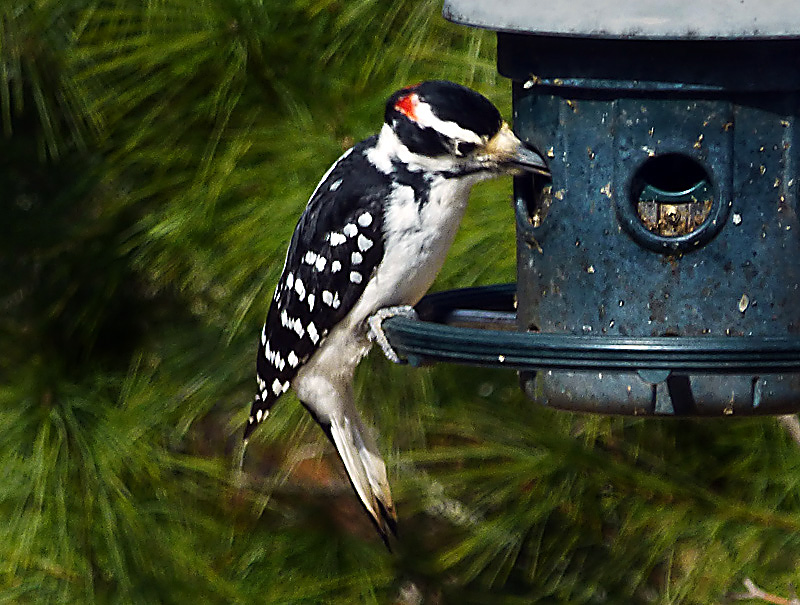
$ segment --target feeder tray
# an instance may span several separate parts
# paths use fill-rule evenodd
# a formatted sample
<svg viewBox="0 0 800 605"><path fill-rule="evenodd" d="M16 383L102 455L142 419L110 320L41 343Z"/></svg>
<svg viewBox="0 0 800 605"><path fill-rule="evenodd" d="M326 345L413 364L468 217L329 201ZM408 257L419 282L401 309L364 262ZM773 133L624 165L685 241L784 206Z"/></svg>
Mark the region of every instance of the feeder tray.
<svg viewBox="0 0 800 605"><path fill-rule="evenodd" d="M443 14L456 22L498 31L498 72L512 80L514 130L521 139L547 157L552 177L530 176L515 178L514 191L517 239L517 285L426 296L418 308L428 323L395 318L385 323L391 344L413 362L434 360L510 367L519 371L523 388L536 402L564 409L643 414L779 414L800 410L800 33L800 5L784 0L585 2L560 3L516 0L503 4L474 0L446 0Z"/></svg>

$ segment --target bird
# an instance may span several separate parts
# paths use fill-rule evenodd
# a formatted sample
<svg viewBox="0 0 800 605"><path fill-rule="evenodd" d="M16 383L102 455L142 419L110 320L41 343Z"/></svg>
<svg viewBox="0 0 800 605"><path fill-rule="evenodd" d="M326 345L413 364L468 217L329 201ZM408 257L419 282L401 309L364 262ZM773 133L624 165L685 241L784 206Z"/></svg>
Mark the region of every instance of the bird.
<svg viewBox="0 0 800 605"><path fill-rule="evenodd" d="M486 97L464 86L444 80L431 80L397 90L387 99L381 131L346 150L325 173L313 191L291 237L283 269L270 304L260 337L256 366L258 387L244 431L245 444L256 427L267 418L273 405L290 387L335 447L356 495L385 544L397 532L397 517L384 462L374 436L361 419L354 399L353 380L355 369L375 341L388 343L379 325L387 315L407 313L428 290L442 266L466 208L471 186L497 175L530 172L548 175L546 160L539 153L525 146Z"/></svg>

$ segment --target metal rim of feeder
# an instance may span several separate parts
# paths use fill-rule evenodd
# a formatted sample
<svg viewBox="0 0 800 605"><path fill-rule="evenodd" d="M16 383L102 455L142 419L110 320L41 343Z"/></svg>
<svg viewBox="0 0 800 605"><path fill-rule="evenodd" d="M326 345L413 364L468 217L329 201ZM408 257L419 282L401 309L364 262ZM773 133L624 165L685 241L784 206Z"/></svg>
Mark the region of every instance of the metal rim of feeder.
<svg viewBox="0 0 800 605"><path fill-rule="evenodd" d="M623 399L613 406L605 406L602 401L587 401L578 405L561 404L552 406L563 410L638 415L711 415L792 413L797 403L784 402L767 407L761 404L771 387L788 373L800 371L800 338L796 337L589 337L582 335L542 333L516 331L516 283L444 291L427 295L416 306L420 321L397 316L385 320L383 327L391 345L400 358L416 367L440 362L518 370L524 390L533 398L537 398L534 377L539 373L559 372L568 376L592 374L601 380L605 372L611 372L630 394L633 384L638 385L640 398ZM733 401L721 408L712 404L704 406L692 393L691 376L698 373L728 381L734 372L751 374L749 406L734 406Z"/></svg>
<svg viewBox="0 0 800 605"><path fill-rule="evenodd" d="M655 337L615 337L516 331L515 305L516 283L444 291L428 295L415 307L422 320L394 317L386 320L383 326L392 348L414 367L439 362L523 370L549 369L587 371L623 370L638 373L661 371L713 374L746 373L769 374L800 371L800 337L745 336Z"/></svg>

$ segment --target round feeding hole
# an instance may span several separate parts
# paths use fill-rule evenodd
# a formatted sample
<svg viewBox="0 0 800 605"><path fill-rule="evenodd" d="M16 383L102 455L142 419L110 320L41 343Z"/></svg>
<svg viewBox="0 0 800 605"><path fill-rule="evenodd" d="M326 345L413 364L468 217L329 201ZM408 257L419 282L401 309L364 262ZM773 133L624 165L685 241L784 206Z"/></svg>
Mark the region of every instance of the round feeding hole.
<svg viewBox="0 0 800 605"><path fill-rule="evenodd" d="M684 237L694 232L707 221L713 205L713 191L708 174L701 164L689 157L678 153L669 153L648 158L635 172L631 185L631 196L638 219L648 231L662 237L671 238Z"/></svg>

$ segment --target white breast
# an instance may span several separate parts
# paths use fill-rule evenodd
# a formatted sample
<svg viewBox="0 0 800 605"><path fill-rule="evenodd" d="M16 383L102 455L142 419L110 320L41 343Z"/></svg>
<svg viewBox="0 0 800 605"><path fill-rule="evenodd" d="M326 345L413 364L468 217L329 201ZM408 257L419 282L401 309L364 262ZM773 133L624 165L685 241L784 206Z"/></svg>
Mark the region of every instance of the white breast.
<svg viewBox="0 0 800 605"><path fill-rule="evenodd" d="M466 179L442 179L432 185L428 202L420 206L411 187L403 185L396 186L391 201L387 206L384 218L384 257L352 313L354 321L361 321L382 307L415 304L428 290L442 266L465 211L472 182Z"/></svg>

